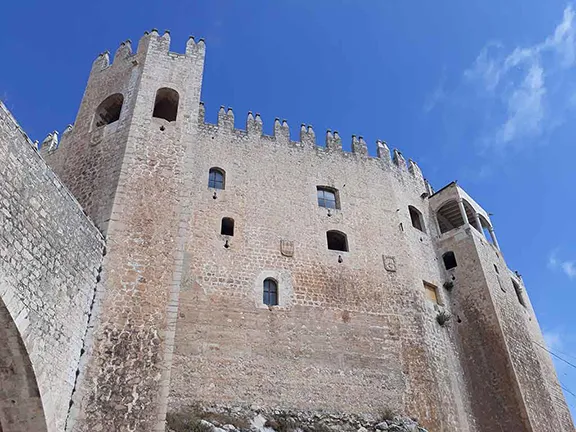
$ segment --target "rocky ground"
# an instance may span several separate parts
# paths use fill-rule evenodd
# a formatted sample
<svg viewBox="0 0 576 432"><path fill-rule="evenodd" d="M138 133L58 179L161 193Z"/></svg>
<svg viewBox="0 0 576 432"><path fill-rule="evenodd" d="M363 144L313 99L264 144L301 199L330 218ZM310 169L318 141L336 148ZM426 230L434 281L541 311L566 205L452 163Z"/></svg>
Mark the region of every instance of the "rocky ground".
<svg viewBox="0 0 576 432"><path fill-rule="evenodd" d="M217 406L207 408L193 407L184 407L177 411L168 412L166 432L329 432L333 431L340 432L429 432L417 424L415 419L400 416L388 409L384 409L378 414L361 414L357 415L322 412L308 412L284 410L272 410L255 407L237 407Z"/></svg>

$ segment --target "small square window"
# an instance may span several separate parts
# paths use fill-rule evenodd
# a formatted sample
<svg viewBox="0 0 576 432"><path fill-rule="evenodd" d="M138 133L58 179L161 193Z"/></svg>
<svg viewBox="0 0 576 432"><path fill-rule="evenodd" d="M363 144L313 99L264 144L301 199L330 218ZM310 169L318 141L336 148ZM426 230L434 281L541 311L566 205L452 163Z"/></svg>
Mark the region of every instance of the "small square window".
<svg viewBox="0 0 576 432"><path fill-rule="evenodd" d="M317 192L318 206L331 209L335 209L339 207L338 205L336 191L332 189L326 187L322 187L318 186L317 188Z"/></svg>
<svg viewBox="0 0 576 432"><path fill-rule="evenodd" d="M425 282L423 282L425 291L426 298L436 304L440 304L438 297L438 292L437 287L429 283Z"/></svg>

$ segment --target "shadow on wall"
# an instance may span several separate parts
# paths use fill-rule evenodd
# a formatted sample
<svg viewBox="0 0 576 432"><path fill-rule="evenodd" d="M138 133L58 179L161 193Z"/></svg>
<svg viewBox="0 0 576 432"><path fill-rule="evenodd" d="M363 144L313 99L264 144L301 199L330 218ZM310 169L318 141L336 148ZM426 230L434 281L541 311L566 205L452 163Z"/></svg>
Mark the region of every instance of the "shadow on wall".
<svg viewBox="0 0 576 432"><path fill-rule="evenodd" d="M0 432L47 432L47 428L40 394L31 362L18 329L3 301L0 298L0 348L0 397Z"/></svg>

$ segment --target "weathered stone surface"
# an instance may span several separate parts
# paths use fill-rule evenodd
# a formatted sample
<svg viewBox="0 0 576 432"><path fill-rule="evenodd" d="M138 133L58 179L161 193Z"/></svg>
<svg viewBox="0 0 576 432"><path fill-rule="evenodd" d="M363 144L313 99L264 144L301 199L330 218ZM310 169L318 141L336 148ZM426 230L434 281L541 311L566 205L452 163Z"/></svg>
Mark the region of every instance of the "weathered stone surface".
<svg viewBox="0 0 576 432"><path fill-rule="evenodd" d="M0 430L7 432L35 431L46 430L50 432L63 431L86 333L104 246L103 238L93 224L87 219L78 203L49 168L0 101L0 316L0 345Z"/></svg>

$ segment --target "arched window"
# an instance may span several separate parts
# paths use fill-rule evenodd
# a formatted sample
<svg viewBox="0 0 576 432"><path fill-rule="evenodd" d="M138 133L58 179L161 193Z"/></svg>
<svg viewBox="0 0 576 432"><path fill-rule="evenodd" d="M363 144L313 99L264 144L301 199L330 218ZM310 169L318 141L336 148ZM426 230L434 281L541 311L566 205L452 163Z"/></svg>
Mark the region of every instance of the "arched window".
<svg viewBox="0 0 576 432"><path fill-rule="evenodd" d="M457 267L457 264L454 252L450 251L448 251L442 255L442 257L446 270L448 270Z"/></svg>
<svg viewBox="0 0 576 432"><path fill-rule="evenodd" d="M266 278L263 283L263 303L269 306L274 306L278 305L278 286L276 281L271 278Z"/></svg>
<svg viewBox="0 0 576 432"><path fill-rule="evenodd" d="M94 123L96 127L107 125L115 122L120 119L120 114L122 109L124 98L122 94L117 93L107 97L104 101L102 101L96 110L95 114Z"/></svg>
<svg viewBox="0 0 576 432"><path fill-rule="evenodd" d="M208 184L209 188L225 190L225 173L222 169L213 167L215 168L210 168L209 173L209 182Z"/></svg>
<svg viewBox="0 0 576 432"><path fill-rule="evenodd" d="M421 212L414 207L412 206L408 206L411 220L412 224L413 227L423 232L425 232L423 218Z"/></svg>
<svg viewBox="0 0 576 432"><path fill-rule="evenodd" d="M511 279L513 286L519 302L522 306L526 307L526 304L523 296L522 289L518 283L513 279Z"/></svg>
<svg viewBox="0 0 576 432"><path fill-rule="evenodd" d="M338 200L338 193L336 189L324 186L317 186L317 192L318 206L322 207L334 209L340 208Z"/></svg>
<svg viewBox="0 0 576 432"><path fill-rule="evenodd" d="M347 238L346 234L336 230L327 231L327 239L328 249L332 250L343 251L348 252L348 245Z"/></svg>
<svg viewBox="0 0 576 432"><path fill-rule="evenodd" d="M175 90L168 88L160 88L157 92L154 106L153 117L160 118L164 119L170 122L175 121L177 117L178 108L179 100L179 94Z"/></svg>
<svg viewBox="0 0 576 432"><path fill-rule="evenodd" d="M227 217L223 217L221 223L221 235L234 236L234 219Z"/></svg>

